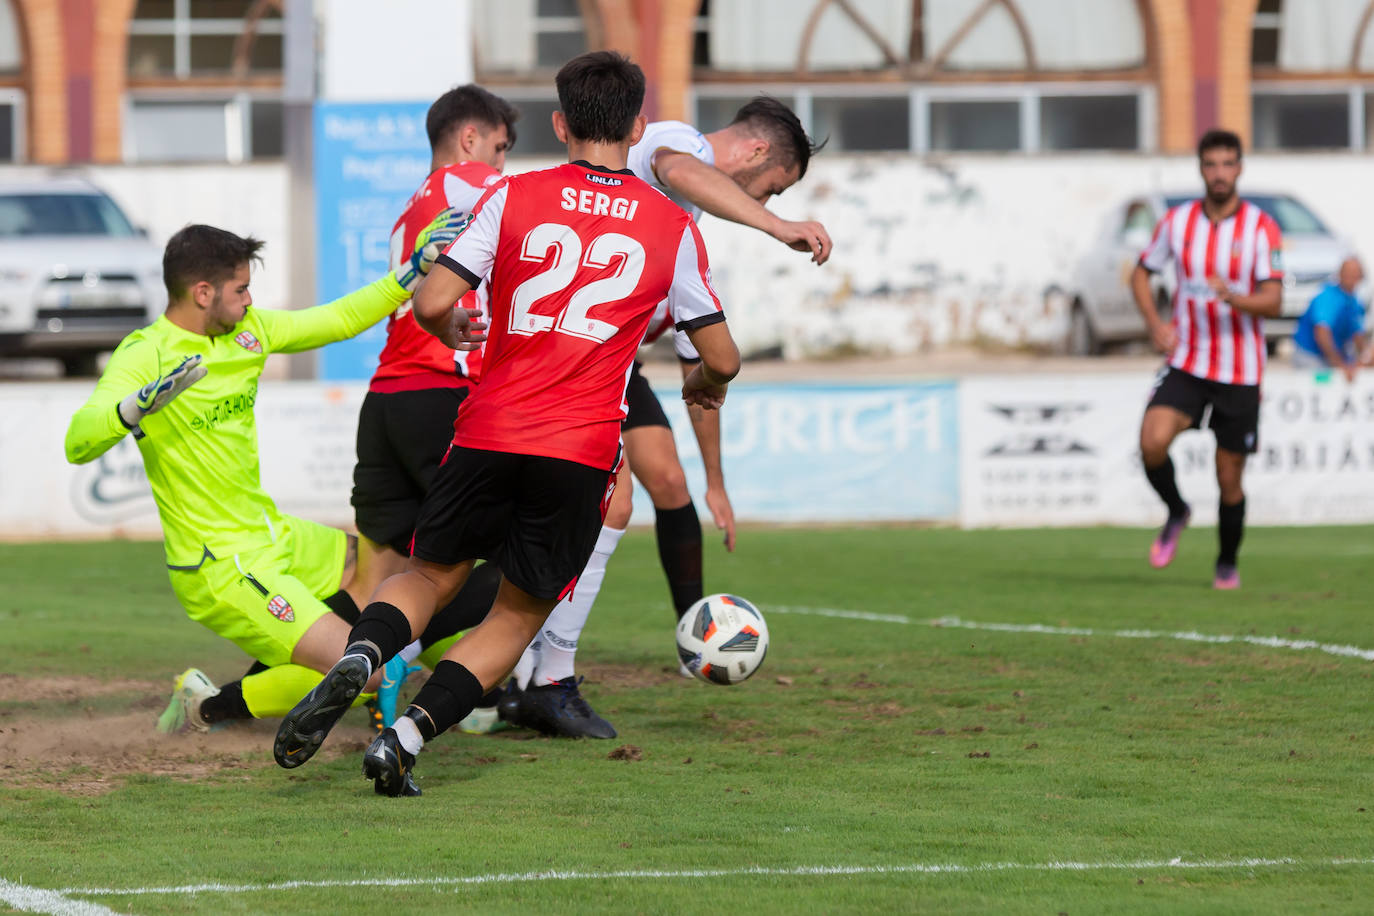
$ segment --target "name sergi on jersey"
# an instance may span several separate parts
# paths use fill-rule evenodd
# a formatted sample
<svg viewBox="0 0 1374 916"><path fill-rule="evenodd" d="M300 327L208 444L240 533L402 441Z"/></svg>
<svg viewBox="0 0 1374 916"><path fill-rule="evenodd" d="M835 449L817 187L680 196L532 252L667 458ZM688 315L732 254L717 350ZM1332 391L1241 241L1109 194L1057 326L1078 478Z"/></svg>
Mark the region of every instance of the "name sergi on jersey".
<svg viewBox="0 0 1374 916"><path fill-rule="evenodd" d="M704 244L690 215L627 171L610 171L579 162L507 178L486 193L469 224L439 261L475 286L485 277L489 284L490 327L484 353L482 381L461 405L453 444L463 447L559 458L609 470L617 465L626 386L635 355L658 305L663 301L678 330L694 329L725 319L720 303L711 286Z"/></svg>
<svg viewBox="0 0 1374 916"><path fill-rule="evenodd" d="M1252 294L1262 281L1282 279L1280 231L1275 221L1257 205L1242 201L1234 214L1216 224L1207 219L1201 199L1173 207L1159 222L1151 242L1140 257L1140 264L1152 272L1162 270L1172 258L1177 276L1172 322L1179 337L1168 364L1197 377L1229 384L1259 385L1265 364L1266 350L1262 318L1222 303L1206 281L1213 275L1225 280L1231 290L1242 295Z"/></svg>

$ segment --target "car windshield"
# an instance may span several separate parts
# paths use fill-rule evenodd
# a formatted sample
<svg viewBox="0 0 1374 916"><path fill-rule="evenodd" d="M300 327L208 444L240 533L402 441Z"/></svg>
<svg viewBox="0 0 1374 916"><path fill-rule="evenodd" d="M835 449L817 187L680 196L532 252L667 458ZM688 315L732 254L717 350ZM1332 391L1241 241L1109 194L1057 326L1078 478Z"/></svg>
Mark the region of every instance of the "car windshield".
<svg viewBox="0 0 1374 916"><path fill-rule="evenodd" d="M132 237L137 233L125 216L109 198L98 194L0 194L0 237L7 238L38 236L89 236Z"/></svg>
<svg viewBox="0 0 1374 916"><path fill-rule="evenodd" d="M1286 235L1330 235L1329 231L1319 219L1302 204L1292 197L1276 195L1242 195L1244 199L1257 205L1272 217L1278 224L1281 232ZM1165 206L1170 209L1196 198L1184 197L1166 197Z"/></svg>

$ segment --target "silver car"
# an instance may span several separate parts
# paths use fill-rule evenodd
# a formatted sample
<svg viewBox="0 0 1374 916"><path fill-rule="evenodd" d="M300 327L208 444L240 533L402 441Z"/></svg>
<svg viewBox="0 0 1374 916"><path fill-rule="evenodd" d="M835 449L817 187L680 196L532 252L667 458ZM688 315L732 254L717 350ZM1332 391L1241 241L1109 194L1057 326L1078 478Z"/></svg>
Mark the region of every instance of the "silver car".
<svg viewBox="0 0 1374 916"><path fill-rule="evenodd" d="M1099 232L1096 244L1079 260L1073 281L1067 349L1076 355L1100 354L1105 344L1148 339L1147 329L1132 297L1129 282L1132 271L1160 219L1170 208L1197 198L1197 193L1161 193L1140 195L1121 203L1109 213ZM1334 235L1310 209L1289 194L1243 194L1245 200L1259 206L1275 219L1283 236L1284 285L1281 317L1264 321L1265 333L1272 349L1274 341L1291 335L1312 297L1333 277L1342 259L1351 252L1348 244ZM1176 278L1172 267L1153 275L1151 285L1162 317L1169 317Z"/></svg>
<svg viewBox="0 0 1374 916"><path fill-rule="evenodd" d="M61 360L67 374L94 374L97 354L113 349L125 335L155 319L165 309L166 295L162 282L161 253L106 194L87 182L73 177L0 183L0 356L49 356Z"/></svg>

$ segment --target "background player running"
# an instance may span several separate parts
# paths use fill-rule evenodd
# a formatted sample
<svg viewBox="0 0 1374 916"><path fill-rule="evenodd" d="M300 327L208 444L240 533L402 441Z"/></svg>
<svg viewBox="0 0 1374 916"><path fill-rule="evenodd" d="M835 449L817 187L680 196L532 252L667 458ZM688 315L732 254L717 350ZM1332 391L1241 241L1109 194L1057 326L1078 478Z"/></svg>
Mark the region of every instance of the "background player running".
<svg viewBox="0 0 1374 916"><path fill-rule="evenodd" d="M1260 385L1267 354L1262 318L1278 316L1281 304L1281 235L1275 220L1237 195L1237 180L1242 170L1240 139L1232 132L1212 129L1199 140L1198 158L1206 196L1171 209L1160 222L1131 277L1132 292L1156 346L1169 358L1158 376L1142 422L1139 442L1147 478L1170 513L1149 554L1156 569L1169 565L1191 513L1178 490L1168 446L1181 431L1207 423L1216 438L1216 476L1220 491L1218 533L1219 547L1213 583L1218 590L1240 587L1237 554L1243 533L1245 506L1242 478L1247 456L1258 448ZM1171 258L1178 274L1172 321L1167 324L1156 313L1148 273L1163 269Z"/></svg>
<svg viewBox="0 0 1374 916"><path fill-rule="evenodd" d="M776 99L762 95L746 103L728 126L706 135L682 121L652 122L630 151L627 164L637 177L657 188L699 220L703 211L762 230L798 250L811 252L817 265L828 260L833 243L821 222L783 220L764 206L803 177L817 148L795 114ZM517 686L528 688L507 699L502 707L511 721L557 736L610 738L616 730L581 698L574 654L605 575L606 567L629 522L632 510L630 475L622 474L597 545L573 595L558 605L516 669ZM655 530L659 553L677 618L703 596L702 530L667 417L636 360L627 389L628 414L621 427L628 469L647 491L655 509ZM719 412L687 408L705 469L706 504L730 551L735 547L735 523L725 484L721 455ZM685 376L698 359L690 341L677 334L674 344ZM672 317L660 308L645 339L647 344L672 328Z"/></svg>
<svg viewBox="0 0 1374 916"><path fill-rule="evenodd" d="M348 626L330 607L357 607L348 592L354 572L346 533L282 513L261 487L254 411L259 379L269 354L300 352L350 337L375 324L402 302L437 254L441 243L455 236L443 218L419 236L420 251L407 264L400 283L393 273L330 304L292 312L251 307L250 262L260 259L261 241L205 225L188 225L167 241L162 270L170 301L164 315L121 341L86 404L72 418L65 439L66 458L75 464L93 461L133 431L158 510L171 586L190 617L229 640L267 667L217 689L195 668L178 677L171 704L158 723L161 730L202 729L223 720L281 715L330 665L347 640Z"/></svg>
<svg viewBox="0 0 1374 916"><path fill-rule="evenodd" d="M494 606L481 624L452 646L407 710L364 754L364 771L383 795L417 794L409 772L422 745L463 718L483 695L506 676L560 597L573 589L595 543L620 457L619 431L629 370L656 306L665 299L704 359L683 383L688 402L718 408L740 359L709 281L704 245L692 219L623 168L628 147L642 131L643 72L618 53L598 52L580 56L562 67L556 80L561 110L553 114L554 133L568 145L570 164L504 180L482 199L474 218L415 297L416 317L456 348L471 340L469 314L451 304L485 277L491 284L491 337L484 356L484 380L462 404L451 450L422 506L409 570L385 582L354 628L345 656L283 721L274 750L279 765L294 766L312 754L375 669L396 654L461 585L477 556L498 556L504 575Z"/></svg>

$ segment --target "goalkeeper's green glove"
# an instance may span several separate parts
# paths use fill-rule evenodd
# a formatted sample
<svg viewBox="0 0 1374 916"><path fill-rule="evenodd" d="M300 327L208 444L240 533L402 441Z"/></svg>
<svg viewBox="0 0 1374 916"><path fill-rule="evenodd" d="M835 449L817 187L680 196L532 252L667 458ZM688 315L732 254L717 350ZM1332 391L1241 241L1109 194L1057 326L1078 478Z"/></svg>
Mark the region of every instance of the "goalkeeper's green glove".
<svg viewBox="0 0 1374 916"><path fill-rule="evenodd" d="M155 379L124 398L118 405L117 412L122 423L133 432L135 438L142 438L144 434L139 425L143 418L160 410L187 388L205 376L208 370L201 365L202 355L196 354L185 358L173 369L165 375Z"/></svg>
<svg viewBox="0 0 1374 916"><path fill-rule="evenodd" d="M465 229L472 219L472 214L468 211L451 208L443 211L419 233L412 254L406 263L397 271L396 280L406 290L413 293L423 276L427 274L437 259Z"/></svg>

